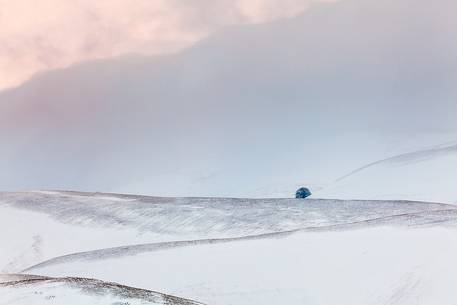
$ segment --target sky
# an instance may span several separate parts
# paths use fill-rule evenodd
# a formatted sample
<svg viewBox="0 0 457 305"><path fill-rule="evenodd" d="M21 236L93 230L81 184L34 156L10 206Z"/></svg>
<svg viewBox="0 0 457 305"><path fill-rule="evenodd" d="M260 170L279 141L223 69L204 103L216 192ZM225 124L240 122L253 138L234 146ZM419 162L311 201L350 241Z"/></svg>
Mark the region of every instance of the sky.
<svg viewBox="0 0 457 305"><path fill-rule="evenodd" d="M169 9L148 15L146 9L130 10L111 0L109 8L88 3L90 10L72 10L61 1L58 10L71 10L73 14L56 13L42 19L59 26L44 30L30 22L35 18L25 18L28 30L19 32L27 37L38 36L42 39L15 39L24 51L10 52L8 56L23 56L41 64L44 59L48 66L34 67L41 73L27 81L18 81L20 86L0 93L0 190L60 189L120 192L170 196L290 196L300 186L308 186L314 191L365 165L400 154L424 149L457 140L457 38L457 2L453 0L343 0L329 3L250 1L228 2L218 1L166 2ZM9 60L13 70L25 72L20 60ZM144 21L161 20L144 33ZM80 23L70 22L71 16L87 16ZM48 42L62 42L56 48L47 48ZM64 38L55 39L44 33L60 35Z"/></svg>
<svg viewBox="0 0 457 305"><path fill-rule="evenodd" d="M130 53L159 54L175 52L189 46L224 26L266 22L296 15L306 10L312 0L123 0L44 0L40 1L26 0L0 0L0 90L6 88L19 85L37 72L66 67L73 64L93 59L108 58Z"/></svg>

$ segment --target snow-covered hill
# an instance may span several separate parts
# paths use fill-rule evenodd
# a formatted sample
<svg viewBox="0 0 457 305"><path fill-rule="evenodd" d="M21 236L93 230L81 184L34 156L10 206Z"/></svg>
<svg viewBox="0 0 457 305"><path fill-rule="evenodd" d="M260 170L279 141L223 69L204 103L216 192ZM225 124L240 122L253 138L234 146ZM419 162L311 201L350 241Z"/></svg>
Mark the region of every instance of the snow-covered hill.
<svg viewBox="0 0 457 305"><path fill-rule="evenodd" d="M197 198L167 198L111 194L49 191L48 192L0 193L0 265L4 273L16 274L0 278L5 284L0 285L0 305L49 304L58 300L73 305L75 300L103 305L140 302L134 291L152 295L154 299L143 304L161 304L162 295L153 291L215 305L246 304L332 305L336 302L357 305L373 304L428 305L455 303L453 282L449 275L456 271L452 260L457 253L457 207L445 204L402 201L352 201L330 200ZM123 286L118 284L144 289L149 292ZM105 287L101 292L93 287Z"/></svg>
<svg viewBox="0 0 457 305"><path fill-rule="evenodd" d="M193 300L209 305L456 305L457 244L457 132L457 2L453 0L341 0L315 4L303 16L269 23L223 29L181 53L158 57L132 56L84 63L64 69L41 74L18 88L0 92L0 192L0 203L0 305L78 305L195 304ZM300 185L310 187L314 197L305 200L289 199ZM116 194L108 192L168 196L174 198ZM98 192L91 193L62 191L67 189Z"/></svg>
<svg viewBox="0 0 457 305"><path fill-rule="evenodd" d="M400 199L409 200L421 200L457 204L457 193L456 180L454 176L457 172L457 144L446 145L399 155L369 164L350 173L317 193L316 196L327 198L354 199L371 199L394 200Z"/></svg>
<svg viewBox="0 0 457 305"><path fill-rule="evenodd" d="M377 304L416 305L453 305L456 301L453 275L457 272L454 259L457 254L457 230L433 227L425 229L411 229L384 227L372 229L365 227L358 230L299 233L278 238L269 238L218 244L194 246L157 251L99 259L79 260L30 270L43 274L60 276L64 275L89 276L107 280L114 280L138 287L149 288L198 300L204 303L218 305L237 304L300 305L304 304L315 305L350 304L355 305ZM456 213L452 220L455 227Z"/></svg>
<svg viewBox="0 0 457 305"><path fill-rule="evenodd" d="M409 213L419 213L434 210L450 209L448 205L410 202L388 202L323 200L265 199L183 198L172 198L67 192L29 192L27 193L0 193L0 222L5 229L0 231L0 244L8 244L8 247L0 252L0 272L18 272L40 262L67 254L121 246L164 242L232 238L298 230L305 228L337 225L358 222L376 218Z"/></svg>

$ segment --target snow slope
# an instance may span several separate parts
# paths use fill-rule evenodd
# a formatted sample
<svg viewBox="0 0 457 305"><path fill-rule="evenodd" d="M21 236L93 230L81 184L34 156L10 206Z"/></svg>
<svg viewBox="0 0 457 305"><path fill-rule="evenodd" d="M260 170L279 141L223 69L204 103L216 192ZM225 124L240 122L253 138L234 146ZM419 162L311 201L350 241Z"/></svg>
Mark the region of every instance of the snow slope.
<svg viewBox="0 0 457 305"><path fill-rule="evenodd" d="M346 175L333 184L316 193L316 196L327 198L354 199L371 199L394 200L400 199L409 200L419 200L457 204L457 191L455 175L457 171L457 144L446 145L399 155L369 164Z"/></svg>
<svg viewBox="0 0 457 305"><path fill-rule="evenodd" d="M0 193L0 222L5 229L0 231L0 244L10 245L0 252L0 272L14 273L51 258L73 253L130 245L189 240L230 238L296 230L308 227L328 226L355 222L393 215L448 209L448 206L440 204L425 204L414 202L386 202L322 200L267 199L181 198L171 198L68 192L27 192L25 193Z"/></svg>
<svg viewBox="0 0 457 305"><path fill-rule="evenodd" d="M37 305L57 304L74 305L103 305L107 304L116 305L196 305L201 304L199 303L184 299L149 291L96 280L80 278L73 278L25 277L19 280L20 276L10 276L8 281L5 275L2 283L0 275L0 289L1 293L0 300L1 304L22 305L28 305L32 304Z"/></svg>
<svg viewBox="0 0 457 305"><path fill-rule="evenodd" d="M0 193L0 246L0 264L5 272L23 274L0 277L0 281L15 281L21 284L1 284L0 289L0 305L46 304L55 302L46 296L54 296L66 304L116 304L141 302L129 292L130 300L122 300L114 282L147 290L155 296L153 302L160 304L161 295L149 291L156 291L214 305L243 304L331 305L338 304L364 305L368 304L429 305L452 305L457 301L452 276L457 270L454 258L457 254L457 206L444 204L402 201L370 201L202 198L167 198L79 192ZM101 285L107 288L101 293L86 293ZM121 290L136 291L122 285Z"/></svg>
<svg viewBox="0 0 457 305"><path fill-rule="evenodd" d="M297 305L301 304L324 305L341 304L364 305L368 304L427 305L451 305L456 303L454 276L457 270L454 260L457 253L457 230L433 227L425 229L407 229L387 227L377 227L345 231L334 231L293 234L285 237L186 247L98 260L79 261L33 269L32 272L49 275L91 276L107 280L115 280L138 287L158 289L163 292L185 296L205 303L218 305L241 304Z"/></svg>

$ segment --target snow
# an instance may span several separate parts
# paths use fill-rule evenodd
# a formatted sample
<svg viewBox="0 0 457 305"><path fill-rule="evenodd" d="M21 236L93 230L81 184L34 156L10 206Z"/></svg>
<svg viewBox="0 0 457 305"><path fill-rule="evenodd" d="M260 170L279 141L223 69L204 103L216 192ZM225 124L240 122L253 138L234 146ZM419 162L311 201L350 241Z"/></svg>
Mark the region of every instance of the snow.
<svg viewBox="0 0 457 305"><path fill-rule="evenodd" d="M266 197L291 196L299 186L319 188L360 166L398 154L457 139L455 84L457 80L456 1L428 1L426 11L413 0L346 0L322 6L291 20L224 30L181 53L158 58L132 56L82 64L40 75L17 89L0 94L0 190L48 189L52 188L174 196L227 196ZM407 26L395 26L408 20ZM426 38L434 43L423 43Z"/></svg>
<svg viewBox="0 0 457 305"><path fill-rule="evenodd" d="M48 279L48 277L38 276L34 275L22 274L0 274L0 284L11 282L25 281L30 280L35 280Z"/></svg>
<svg viewBox="0 0 457 305"><path fill-rule="evenodd" d="M457 171L457 146L453 145L417 151L396 156L372 163L359 169L344 177L335 183L316 193L317 197L330 198L349 199L416 200L457 204L457 190L454 176Z"/></svg>
<svg viewBox="0 0 457 305"><path fill-rule="evenodd" d="M66 305L95 304L162 304L160 294L153 291L215 305L242 304L332 305L340 303L349 304L447 305L456 303L452 274L457 273L457 266L453 262L457 252L457 206L444 204L402 201L384 201L204 198L168 198L92 193L39 191L19 193L0 193L0 265L5 273L16 273L0 277L0 305L50 304L56 301ZM119 285L130 291L136 287L157 297L149 303L141 298L125 299L125 295L116 290ZM89 293L94 286L109 287L98 293ZM11 280L22 283L12 285Z"/></svg>
<svg viewBox="0 0 457 305"><path fill-rule="evenodd" d="M19 88L0 93L0 190L68 189L168 196L201 196L197 198L173 198L58 191L54 190L0 193L0 305L80 305L195 304L190 299L210 305L338 305L456 305L457 243L457 133L455 93L457 78L456 1L418 3L414 0L350 0L320 5L299 17L265 24L224 30L181 53L163 57L132 56L82 64L39 75ZM292 196L301 187L309 187L314 196L306 200L274 198ZM244 197L259 199L217 198L213 196Z"/></svg>
<svg viewBox="0 0 457 305"><path fill-rule="evenodd" d="M334 200L260 199L190 198L170 198L65 192L28 192L24 193L0 193L0 222L5 229L0 230L0 244L9 246L0 251L0 272L19 272L38 263L67 254L130 245L191 240L231 238L296 230L308 227L330 226L399 214L449 209L447 205L410 202L346 202Z"/></svg>
<svg viewBox="0 0 457 305"><path fill-rule="evenodd" d="M453 274L457 273L457 265L453 263L457 250L457 235L454 230L441 228L412 229L380 227L338 232L300 233L281 238L234 242L225 244L194 246L141 254L119 258L75 262L40 268L31 271L53 276L72 275L119 281L132 286L158 290L170 294L182 295L209 304L221 305L226 304L299 304L328 305L341 303L354 305L379 304L396 304L400 305L417 304L456 304Z"/></svg>
<svg viewBox="0 0 457 305"><path fill-rule="evenodd" d="M32 304L37 305L59 304L72 305L102 305L106 304L119 305L142 305L146 304L151 305L197 305L198 303L188 300L183 299L150 291L141 290L112 283L107 283L100 281L88 279L74 278L63 278L59 279L47 278L30 280L14 282L0 283L1 294L0 298L1 304L22 305L28 305Z"/></svg>

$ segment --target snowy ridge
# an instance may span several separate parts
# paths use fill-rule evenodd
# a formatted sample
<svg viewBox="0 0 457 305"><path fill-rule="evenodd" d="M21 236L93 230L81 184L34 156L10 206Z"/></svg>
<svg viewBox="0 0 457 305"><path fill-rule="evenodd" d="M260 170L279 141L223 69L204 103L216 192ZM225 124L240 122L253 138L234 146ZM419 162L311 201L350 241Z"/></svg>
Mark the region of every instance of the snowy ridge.
<svg viewBox="0 0 457 305"><path fill-rule="evenodd" d="M144 253L167 250L174 248L216 244L242 241L246 241L262 239L281 238L297 233L304 232L317 232L342 231L354 229L389 225L403 227L424 227L432 225L439 225L448 227L457 226L457 208L428 211L424 212L408 213L389 216L384 216L367 220L324 226L308 227L301 229L248 236L229 238L209 239L156 243L132 245L69 254L51 259L30 267L21 272L33 272L41 268L78 261L78 262L102 260L129 256L133 256Z"/></svg>
<svg viewBox="0 0 457 305"><path fill-rule="evenodd" d="M457 190L454 183L457 170L457 145L451 142L445 145L403 154L373 162L361 167L338 179L334 183L320 191L315 195L327 198L352 199L371 199L394 200L400 199L419 200L457 204Z"/></svg>
<svg viewBox="0 0 457 305"><path fill-rule="evenodd" d="M143 304L178 305L194 305L203 304L197 302L151 291L129 287L109 282L105 282L93 279L69 277L63 278L56 278L32 276L25 276L17 275L10 275L11 281L0 282L0 286L2 293L1 301L7 304L47 304L50 302L57 302L68 305L77 304L89 304L83 302L90 302L90 304L105 304L108 300L114 304Z"/></svg>
<svg viewBox="0 0 457 305"><path fill-rule="evenodd" d="M337 179L335 182L338 182L348 178L366 169L379 165L386 163L397 164L405 164L414 163L433 158L457 153L457 144L451 146L445 147L441 147L429 149L413 152L401 154L396 156L384 159L379 161L373 162L355 170Z"/></svg>
<svg viewBox="0 0 457 305"><path fill-rule="evenodd" d="M141 253L135 255L105 258L100 260L70 261L63 264L45 266L33 271L50 276L64 276L93 277L123 283L130 286L153 289L174 295L180 295L209 304L272 304L306 304L329 305L333 304L378 305L392 304L399 305L432 305L438 303L444 305L455 304L455 289L453 283L453 275L457 270L453 262L457 251L457 238L454 227L444 228L436 223L420 228L410 228L386 226L364 227L346 231L304 232L273 238L234 241L227 243L210 244Z"/></svg>
<svg viewBox="0 0 457 305"><path fill-rule="evenodd" d="M27 274L0 274L0 284L12 282L17 282L31 280L50 279L49 277L40 276Z"/></svg>

